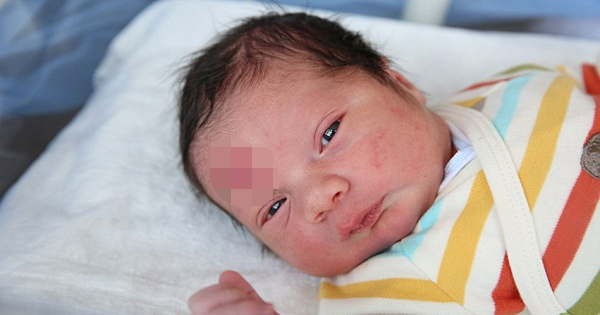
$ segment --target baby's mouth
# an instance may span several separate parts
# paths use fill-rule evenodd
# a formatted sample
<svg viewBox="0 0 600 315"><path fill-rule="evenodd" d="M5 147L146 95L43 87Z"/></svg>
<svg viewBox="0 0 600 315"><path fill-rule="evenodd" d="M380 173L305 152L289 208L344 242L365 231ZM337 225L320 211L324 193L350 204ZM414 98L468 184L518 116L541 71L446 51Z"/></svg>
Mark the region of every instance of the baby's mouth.
<svg viewBox="0 0 600 315"><path fill-rule="evenodd" d="M350 234L357 234L370 227L374 224L378 216L378 208L373 208L372 210L368 212L360 223L354 228L350 231Z"/></svg>
<svg viewBox="0 0 600 315"><path fill-rule="evenodd" d="M340 232L340 236L343 241L348 238L352 235L359 234L367 230L373 226L377 221L382 211L381 206L381 200L375 204L367 209L360 212L354 215L350 221L341 228Z"/></svg>

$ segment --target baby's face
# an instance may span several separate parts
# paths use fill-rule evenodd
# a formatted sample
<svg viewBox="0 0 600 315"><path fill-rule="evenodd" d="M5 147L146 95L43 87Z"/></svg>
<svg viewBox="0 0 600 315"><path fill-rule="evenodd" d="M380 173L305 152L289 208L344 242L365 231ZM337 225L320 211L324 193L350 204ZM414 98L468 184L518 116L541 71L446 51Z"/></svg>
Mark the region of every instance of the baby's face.
<svg viewBox="0 0 600 315"><path fill-rule="evenodd" d="M391 88L360 72L332 78L306 74L296 76L284 82L272 75L250 91L239 93L231 99L234 110L230 131L213 140L209 150L192 148L192 153L210 151L210 159L195 159L197 173L209 196L246 226L253 234L281 257L297 268L313 275L329 276L345 273L373 255L387 248L410 233L423 212L432 204L443 176L444 166L450 156L450 136L444 121L424 107L425 98L398 74L388 72L408 89L418 102L410 103ZM226 167L227 153L231 161L230 171L217 170ZM234 166L233 160L244 165L245 172ZM264 161L254 161L259 156Z"/></svg>

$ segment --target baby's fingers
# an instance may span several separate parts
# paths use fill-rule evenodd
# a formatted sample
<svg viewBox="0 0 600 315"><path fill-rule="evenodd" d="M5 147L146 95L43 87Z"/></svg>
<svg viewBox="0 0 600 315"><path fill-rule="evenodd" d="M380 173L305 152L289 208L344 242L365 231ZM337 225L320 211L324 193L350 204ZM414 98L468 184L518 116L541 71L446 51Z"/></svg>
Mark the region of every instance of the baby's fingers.
<svg viewBox="0 0 600 315"><path fill-rule="evenodd" d="M208 314L229 315L277 315L272 305L263 302L259 302L253 299L246 299L244 300L240 300L235 303L225 304L220 305L214 312Z"/></svg>
<svg viewBox="0 0 600 315"><path fill-rule="evenodd" d="M248 294L248 296L261 302L263 302L262 298L258 294L255 290L238 272L232 271L225 271L220 275L219 280L219 284L228 287L236 288Z"/></svg>
<svg viewBox="0 0 600 315"><path fill-rule="evenodd" d="M247 292L238 288L220 285L215 285L201 290L191 296L188 302L188 307L193 315L200 315L219 314L223 315L230 314L275 314L272 305L263 302L253 297Z"/></svg>
<svg viewBox="0 0 600 315"><path fill-rule="evenodd" d="M247 294L239 289L224 287L219 285L215 285L203 289L197 292L189 298L188 305L193 315L208 314L219 307L224 304L230 304L246 298Z"/></svg>

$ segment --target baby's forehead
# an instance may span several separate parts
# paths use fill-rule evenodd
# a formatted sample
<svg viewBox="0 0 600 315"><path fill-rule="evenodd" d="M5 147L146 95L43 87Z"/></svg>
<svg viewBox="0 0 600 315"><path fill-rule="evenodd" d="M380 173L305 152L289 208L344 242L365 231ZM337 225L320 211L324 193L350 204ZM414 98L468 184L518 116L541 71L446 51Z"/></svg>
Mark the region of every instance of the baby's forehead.
<svg viewBox="0 0 600 315"><path fill-rule="evenodd" d="M273 151L268 147L252 145L253 144L234 138L218 139L211 142L209 148L209 168L242 168L246 167L255 168L274 167Z"/></svg>

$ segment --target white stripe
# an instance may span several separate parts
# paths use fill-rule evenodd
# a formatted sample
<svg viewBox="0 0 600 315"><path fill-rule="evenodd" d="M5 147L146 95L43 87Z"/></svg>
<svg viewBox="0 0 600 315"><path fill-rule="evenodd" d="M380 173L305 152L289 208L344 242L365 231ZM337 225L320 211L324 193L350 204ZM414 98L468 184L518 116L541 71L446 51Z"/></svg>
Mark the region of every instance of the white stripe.
<svg viewBox="0 0 600 315"><path fill-rule="evenodd" d="M468 135L482 165L495 202L499 219L504 235L509 261L516 285L523 301L531 312L535 315L556 315L566 312L557 300L551 288L545 271L537 242L535 230L530 210L514 164L506 147L493 125L484 115L477 111L457 106L440 106L434 110L444 118L452 121Z"/></svg>

